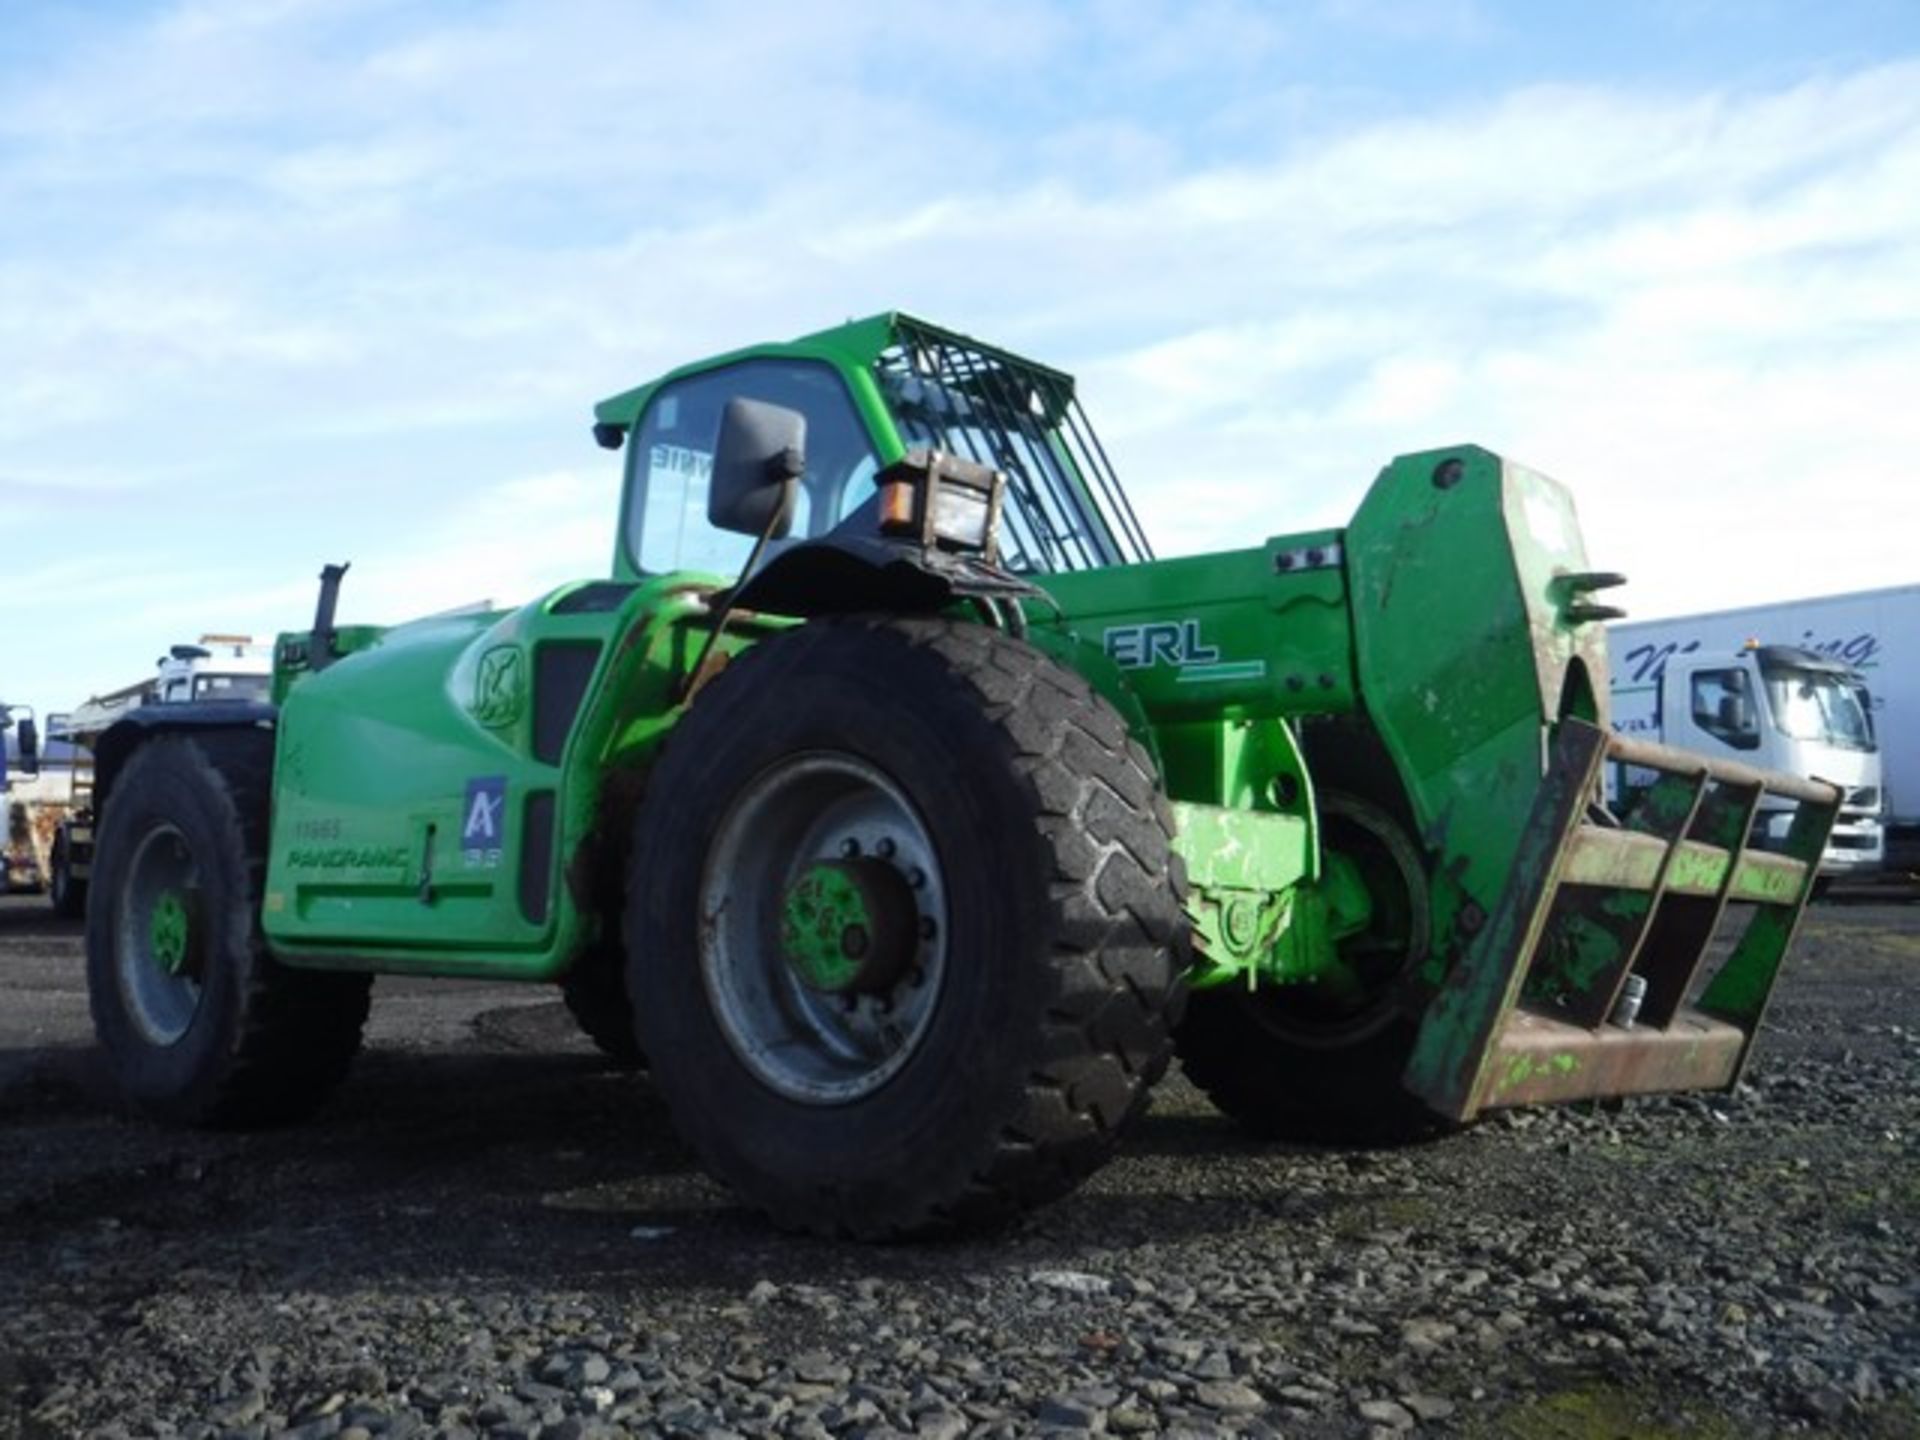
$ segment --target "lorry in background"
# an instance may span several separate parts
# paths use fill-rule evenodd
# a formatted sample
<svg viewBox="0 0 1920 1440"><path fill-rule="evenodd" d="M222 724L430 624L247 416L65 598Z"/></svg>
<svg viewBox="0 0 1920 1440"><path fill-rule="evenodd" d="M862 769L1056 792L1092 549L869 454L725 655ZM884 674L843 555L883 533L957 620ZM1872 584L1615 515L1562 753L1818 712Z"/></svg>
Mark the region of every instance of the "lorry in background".
<svg viewBox="0 0 1920 1440"><path fill-rule="evenodd" d="M84 915L88 882L91 872L94 831L92 749L99 737L131 712L145 706L219 700L265 700L271 686L271 647L255 645L249 635L205 634L197 644L176 644L157 660L155 675L94 697L72 711L48 716L48 745L63 743L72 748L62 812L52 827L44 865L46 885L54 909L67 919Z"/></svg>
<svg viewBox="0 0 1920 1440"><path fill-rule="evenodd" d="M1847 794L1821 868L1825 876L1920 869L1920 584L1750 606L1611 626L1613 725L1625 734L1741 758L1756 766L1818 777L1844 786Z"/></svg>
<svg viewBox="0 0 1920 1440"><path fill-rule="evenodd" d="M1868 717L1864 682L1857 671L1809 649L1748 642L1732 652L1714 647L1668 656L1652 683L1638 687L1615 686L1614 724L1618 730L1788 773L1830 781L1842 787L1846 798L1821 859L1822 880L1878 874L1885 864L1879 758ZM1764 805L1754 818L1750 843L1770 849L1783 841L1792 817L1786 809ZM1613 779L1627 787L1650 782L1651 774L1626 770Z"/></svg>

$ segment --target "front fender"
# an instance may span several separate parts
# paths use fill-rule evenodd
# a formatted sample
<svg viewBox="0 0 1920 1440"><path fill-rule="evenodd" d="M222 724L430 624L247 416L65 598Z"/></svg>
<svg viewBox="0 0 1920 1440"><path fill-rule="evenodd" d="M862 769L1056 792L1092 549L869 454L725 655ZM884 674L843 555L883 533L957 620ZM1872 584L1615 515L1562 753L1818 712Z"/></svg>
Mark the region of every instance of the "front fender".
<svg viewBox="0 0 1920 1440"><path fill-rule="evenodd" d="M147 706L133 711L110 726L94 745L94 808L102 809L118 773L139 746L159 734L220 729L274 728L277 723L278 707L258 700L210 700Z"/></svg>
<svg viewBox="0 0 1920 1440"><path fill-rule="evenodd" d="M1025 579L979 558L903 544L874 536L829 535L785 547L744 582L732 597L735 608L774 614L807 617L865 612L902 613L936 613L962 598L1026 600L1042 593Z"/></svg>

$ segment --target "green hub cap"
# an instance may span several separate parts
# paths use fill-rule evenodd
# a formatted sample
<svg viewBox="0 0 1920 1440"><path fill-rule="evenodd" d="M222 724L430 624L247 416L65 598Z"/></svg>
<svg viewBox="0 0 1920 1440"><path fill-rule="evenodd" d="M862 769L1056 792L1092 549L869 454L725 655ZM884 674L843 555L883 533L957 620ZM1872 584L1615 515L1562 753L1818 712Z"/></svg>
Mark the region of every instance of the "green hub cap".
<svg viewBox="0 0 1920 1440"><path fill-rule="evenodd" d="M191 927L188 909L179 891L170 889L161 894L155 902L149 926L149 940L153 961L162 974L178 977L186 968L190 951Z"/></svg>
<svg viewBox="0 0 1920 1440"><path fill-rule="evenodd" d="M810 989L829 994L880 993L890 988L910 964L916 947L916 910L906 883L892 867L879 860L821 860L807 867L786 892L781 905L781 945L787 962Z"/></svg>

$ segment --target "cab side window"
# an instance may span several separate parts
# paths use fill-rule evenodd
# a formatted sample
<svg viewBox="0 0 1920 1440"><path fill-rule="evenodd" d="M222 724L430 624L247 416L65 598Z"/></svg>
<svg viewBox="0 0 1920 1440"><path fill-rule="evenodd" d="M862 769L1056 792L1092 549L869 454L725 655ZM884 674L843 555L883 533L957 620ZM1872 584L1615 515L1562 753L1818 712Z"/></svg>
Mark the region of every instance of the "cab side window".
<svg viewBox="0 0 1920 1440"><path fill-rule="evenodd" d="M1759 747L1760 735L1747 673L1739 668L1695 672L1691 681L1691 708L1694 722L1702 731L1737 749L1753 749Z"/></svg>
<svg viewBox="0 0 1920 1440"><path fill-rule="evenodd" d="M749 360L668 383L653 396L633 438L626 538L631 556L644 573L659 574L688 569L733 577L747 560L753 538L717 530L707 522L707 501L713 460L723 409L730 398L744 397L782 405L807 416L806 469L795 506L791 536L797 539L825 533L870 491L877 464L868 435L840 376L828 365L811 361Z"/></svg>

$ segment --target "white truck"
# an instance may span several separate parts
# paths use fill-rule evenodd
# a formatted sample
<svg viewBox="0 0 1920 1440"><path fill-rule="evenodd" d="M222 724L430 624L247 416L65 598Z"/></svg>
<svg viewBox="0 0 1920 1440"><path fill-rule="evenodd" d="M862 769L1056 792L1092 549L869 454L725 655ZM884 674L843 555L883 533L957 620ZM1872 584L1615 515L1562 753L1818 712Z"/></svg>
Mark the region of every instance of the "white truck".
<svg viewBox="0 0 1920 1440"><path fill-rule="evenodd" d="M198 644L176 644L156 662L156 675L92 698L71 712L48 715L47 740L69 742L75 749L66 808L53 833L47 867L47 888L56 912L73 919L84 913L92 853L94 819L91 803L91 746L113 723L138 706L189 701L266 699L271 687L271 646L257 645L247 635L203 634Z"/></svg>
<svg viewBox="0 0 1920 1440"><path fill-rule="evenodd" d="M1920 584L1812 598L1608 627L1614 726L1621 731L1744 760L1752 765L1826 779L1845 788L1845 800L1821 869L1827 878L1920 868ZM1782 839L1785 818L1761 816L1756 841Z"/></svg>

